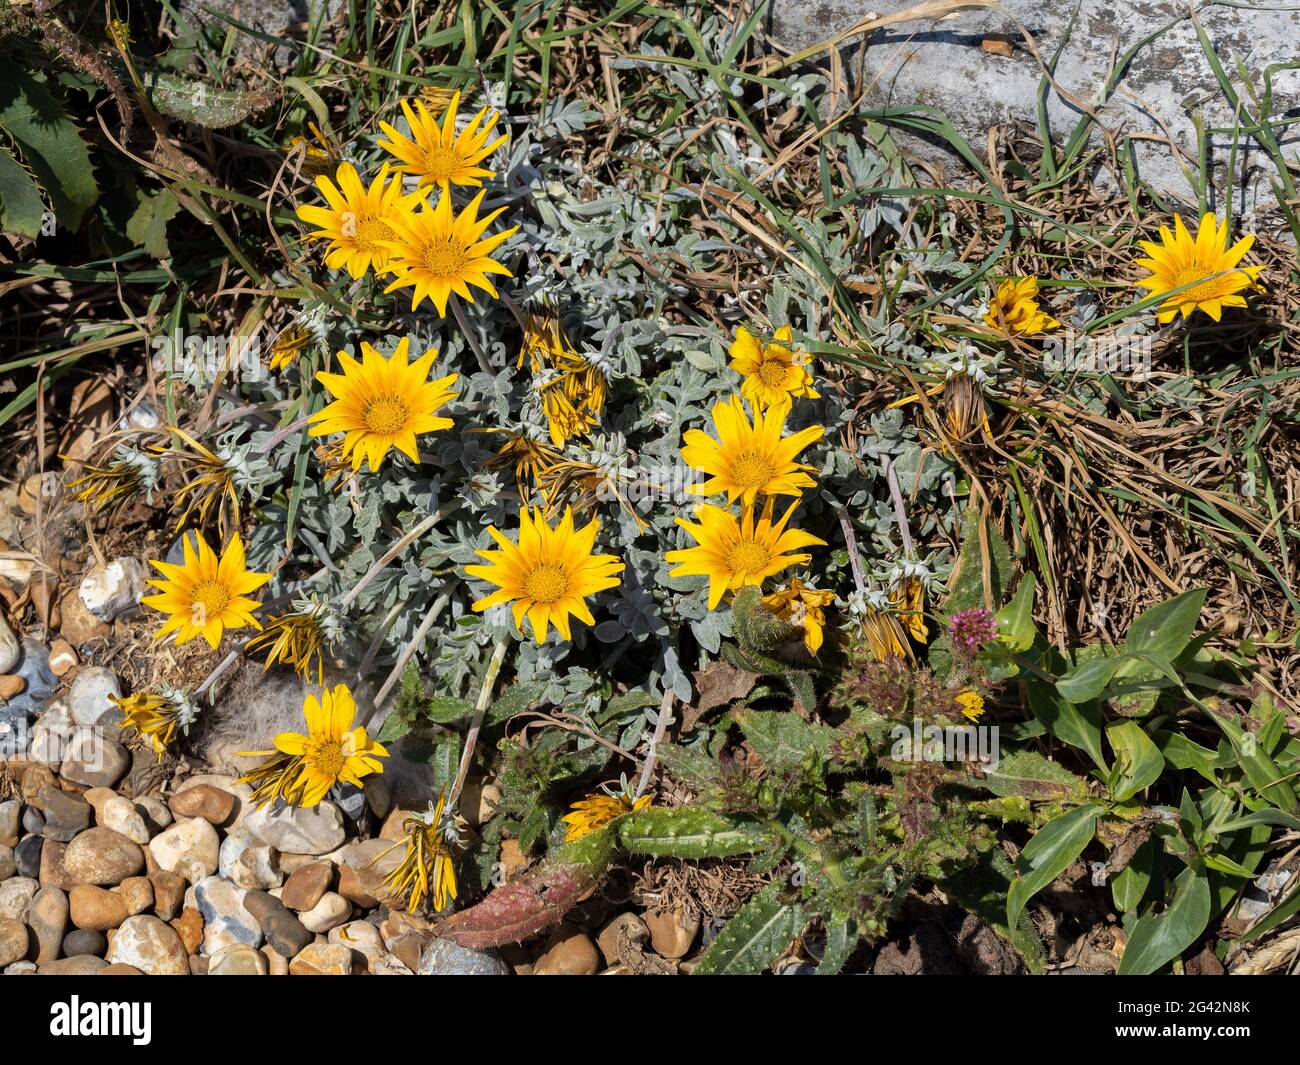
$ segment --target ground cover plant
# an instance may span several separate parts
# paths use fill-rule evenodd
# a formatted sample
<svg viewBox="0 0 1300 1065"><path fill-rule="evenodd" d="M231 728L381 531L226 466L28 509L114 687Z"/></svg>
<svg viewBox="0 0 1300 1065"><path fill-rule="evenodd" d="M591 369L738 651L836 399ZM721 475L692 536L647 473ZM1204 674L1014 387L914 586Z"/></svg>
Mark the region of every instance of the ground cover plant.
<svg viewBox="0 0 1300 1065"><path fill-rule="evenodd" d="M1242 220L1206 174L1196 203L1158 196L1087 114L1063 134L1032 122L974 146L931 106L870 107L830 45L791 57L771 46L764 4L511 2L341 5L280 36L217 8L73 3L13 5L0 14L0 296L4 301L0 558L0 790L19 855L112 827L201 894L250 892L256 943L222 940L206 901L207 930L175 927L180 959L124 954L123 920L182 925L191 909L142 909L97 929L106 943L83 954L149 971L259 969L432 972L483 966L523 972L1264 972L1295 966L1300 766L1297 598L1296 194L1270 92L1200 39L1241 124L1264 146L1281 206ZM212 823L211 838L173 844L161 816L130 837L88 787ZM289 907L307 939L284 941L271 914L302 869L332 863L327 887ZM58 821L48 790L85 796L95 813L64 839L19 823ZM905 147L916 132L949 146L968 173L942 179ZM333 937L371 912L378 946L356 959ZM40 965L80 957L57 937L52 956L5 962ZM87 770L82 737L111 751Z"/></svg>

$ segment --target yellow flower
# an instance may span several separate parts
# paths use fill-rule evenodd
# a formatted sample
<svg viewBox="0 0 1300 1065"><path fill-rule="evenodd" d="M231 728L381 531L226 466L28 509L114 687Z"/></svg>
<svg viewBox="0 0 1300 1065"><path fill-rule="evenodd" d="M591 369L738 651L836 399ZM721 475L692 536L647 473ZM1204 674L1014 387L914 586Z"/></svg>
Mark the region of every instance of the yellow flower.
<svg viewBox="0 0 1300 1065"><path fill-rule="evenodd" d="M113 516L133 500L143 496L148 502L152 502L152 493L159 485L159 465L154 457L126 446L121 446L116 450L114 459L109 465L102 467L84 463L82 476L68 484L69 489L78 489L75 498L84 504L89 511L96 514L103 513Z"/></svg>
<svg viewBox="0 0 1300 1065"><path fill-rule="evenodd" d="M286 731L275 736L275 749L291 758L301 758L298 777L287 785L289 793L294 795L295 805L316 806L339 781L362 787L362 777L384 771L378 759L389 754L383 746L369 738L364 727L353 727L356 708L352 694L345 684L339 684L332 690L323 690L319 698L310 694L306 696L303 709L307 727L307 735Z"/></svg>
<svg viewBox="0 0 1300 1065"><path fill-rule="evenodd" d="M731 368L743 376L741 395L759 409L785 408L791 405L792 397L819 398L819 393L812 388L812 378L806 367L807 357L805 353L793 350L784 344L792 339L792 329L787 325L776 329L773 343L763 345L743 327L738 327L734 341L729 350Z"/></svg>
<svg viewBox="0 0 1300 1065"><path fill-rule="evenodd" d="M456 123L460 94L456 91L447 106L441 126L420 100L414 101L414 109L404 100L401 106L411 132L411 137L404 136L387 122L379 122L380 128L389 139L378 141L379 146L401 161L399 170L417 177L421 186L438 185L445 195L451 185L479 187L484 177L491 178L496 172L477 165L493 154L508 138L504 134L487 143L498 117L495 112L485 124L486 107L481 109L462 132L457 133Z"/></svg>
<svg viewBox="0 0 1300 1065"><path fill-rule="evenodd" d="M218 533L224 535L227 526L238 526L240 519L238 480L239 468L228 448L222 447L215 453L188 434L174 426L167 426L174 439L172 450L154 449L157 454L164 454L183 470L186 481L175 493L171 502L172 507L180 512L175 525L177 531L191 523L191 517L197 511L196 526L205 527L212 510L216 507Z"/></svg>
<svg viewBox="0 0 1300 1065"><path fill-rule="evenodd" d="M571 640L570 613L589 626L595 622L584 600L595 593L618 586L624 565L616 556L591 554L600 523L594 519L581 530L575 530L572 511L568 507L554 530L550 527L539 508L531 514L526 506L521 510L518 543L513 543L491 525L487 530L501 550L479 550L475 552L490 564L466 566L465 572L497 586L498 590L472 603L472 610L480 611L511 601L515 625L521 629L526 614L537 643L545 641L549 624L554 624L564 640Z"/></svg>
<svg viewBox="0 0 1300 1065"><path fill-rule="evenodd" d="M556 447L562 447L568 439L586 434L599 424L607 393L607 382L602 372L574 349L565 335L557 315L550 312L529 314L517 366L522 368L526 360L534 374L558 371L537 388L552 441Z"/></svg>
<svg viewBox="0 0 1300 1065"><path fill-rule="evenodd" d="M977 691L967 689L955 694L954 700L963 716L973 722L977 722L985 711L983 698Z"/></svg>
<svg viewBox="0 0 1300 1065"><path fill-rule="evenodd" d="M301 325L293 325L280 332L271 347L270 370L276 372L285 369L296 361L303 349L313 341L313 334Z"/></svg>
<svg viewBox="0 0 1300 1065"><path fill-rule="evenodd" d="M197 707L180 693L172 692L167 695L149 692L138 692L126 697L108 696L118 706L124 716L121 727L124 731L133 730L155 751L158 761L162 761L170 745L174 742L178 730L187 731L197 713Z"/></svg>
<svg viewBox="0 0 1300 1065"><path fill-rule="evenodd" d="M691 429L686 432L680 454L687 465L711 477L706 482L693 488L694 493L704 495L726 491L729 504L740 498L744 506L753 505L759 495L800 496L804 488L815 487L816 482L808 475L815 468L794 461L800 452L823 436L822 426L808 427L787 437L783 436L787 408L771 408L765 413L757 408L751 425L740 398L732 396L729 400L713 406L711 416L718 435L716 440L701 430Z"/></svg>
<svg viewBox="0 0 1300 1065"><path fill-rule="evenodd" d="M1005 279L998 287L989 311L982 319L989 325L1016 336L1036 335L1060 326L1060 322L1053 318L1038 306L1038 280L1034 277Z"/></svg>
<svg viewBox="0 0 1300 1065"><path fill-rule="evenodd" d="M397 276L384 291L390 293L402 288L413 288L411 309L415 310L424 299L431 299L440 314L444 316L450 296L454 293L473 303L469 285L474 285L496 298L497 292L487 275L496 274L513 277L509 270L490 257L490 252L518 230L517 226L482 240L485 229L505 208L499 208L480 219L477 214L485 193L481 191L460 214L454 216L450 194L445 192L433 208L426 202L422 208L394 221L395 236L387 245L391 251L390 271Z"/></svg>
<svg viewBox="0 0 1300 1065"><path fill-rule="evenodd" d="M647 808L651 805L652 797L647 794L634 800L623 794L612 796L597 791L570 805L571 812L561 819L566 825L566 842L582 838L616 819L629 813Z"/></svg>
<svg viewBox="0 0 1300 1065"><path fill-rule="evenodd" d="M324 607L315 607L277 616L268 622L264 630L247 642L246 651L252 655L267 650L267 655L264 670L279 662L290 666L305 680L314 671L318 684L323 683L323 652L326 639L323 621Z"/></svg>
<svg viewBox="0 0 1300 1065"><path fill-rule="evenodd" d="M344 432L342 455L350 456L354 473L368 459L370 472L377 472L392 447L418 462L417 435L452 427L453 420L433 414L457 394L450 387L458 380L455 373L430 381L429 373L437 353L432 349L408 365L408 338L402 338L391 357L386 358L363 340L361 363L341 351L337 354L344 373L317 372L316 377L336 399L308 420L316 423L308 432L312 437Z"/></svg>
<svg viewBox="0 0 1300 1065"><path fill-rule="evenodd" d="M455 861L449 846L444 821L445 793L440 793L436 803L425 815L416 814L403 820L404 838L393 846L405 846L403 861L384 879L396 895L408 897L408 913L416 913L425 897L432 891L434 910L440 913L457 895ZM394 848L390 847L375 858L376 862Z"/></svg>
<svg viewBox="0 0 1300 1065"><path fill-rule="evenodd" d="M865 608L862 618L863 630L873 657L877 662L884 662L891 658L903 658L913 661L913 653L897 617L887 610L870 607Z"/></svg>
<svg viewBox="0 0 1300 1065"><path fill-rule="evenodd" d="M504 441L487 464L490 469L511 468L514 472L517 490L521 499L526 502L543 477L554 465L562 460L562 454L543 441L534 438L524 433L492 428L474 431L495 433L504 436Z"/></svg>
<svg viewBox="0 0 1300 1065"><path fill-rule="evenodd" d="M923 644L928 641L928 628L925 621L924 612L925 590L923 581L915 576L903 576L891 591L889 597L891 604L897 609L902 624L912 638Z"/></svg>
<svg viewBox="0 0 1300 1065"><path fill-rule="evenodd" d="M1220 320L1224 307L1246 307L1245 290L1256 287L1262 266L1237 267L1254 242L1254 235L1247 235L1228 248L1229 227L1226 220L1218 227L1213 213L1206 213L1201 220L1197 236L1193 240L1180 216L1175 215L1175 233L1171 234L1167 226L1160 226L1161 243L1139 242L1150 258L1135 259L1136 264L1150 271L1150 276L1135 283L1153 295L1170 292L1169 297L1158 306L1157 316L1160 323L1169 323L1180 313L1186 320L1198 308L1216 321ZM1188 285L1192 286L1180 292L1171 291Z"/></svg>
<svg viewBox="0 0 1300 1065"><path fill-rule="evenodd" d="M337 186L325 175L317 177L316 183L328 206L305 205L297 209L298 218L319 228L307 234L307 240L328 240L325 262L330 269L345 268L354 279L362 276L369 267L379 273L386 272L391 256L391 242L395 237L395 223L412 213L412 208L423 200L423 193L417 191L403 196L400 176L394 176L390 183L388 164L384 165L368 190L364 187L353 164L344 162L336 172Z"/></svg>
<svg viewBox="0 0 1300 1065"><path fill-rule="evenodd" d="M698 543L695 547L666 552L665 561L681 563L669 574L673 576L705 575L709 578L708 607L714 610L727 590L734 591L746 586L761 586L764 579L792 566L807 563L811 556L798 550L803 547L826 544L823 540L803 531L785 528L797 504L793 502L778 522L772 523L772 501L769 497L757 522L753 507L745 508L740 522L731 512L709 504L702 504L696 509L697 524L678 517L675 521Z"/></svg>
<svg viewBox="0 0 1300 1065"><path fill-rule="evenodd" d="M261 604L245 596L270 581L272 574L251 572L247 569L244 547L237 532L226 546L219 560L202 536L196 532L197 554L189 536L183 539L184 561L181 566L151 559L151 564L163 574L164 580L151 579L147 583L160 590L160 594L144 597L141 601L144 605L171 615L155 635L155 641L175 632L177 645L182 645L197 636L202 636L214 650L219 644L224 630L249 626L260 630L261 626L252 616Z"/></svg>
<svg viewBox="0 0 1300 1065"><path fill-rule="evenodd" d="M822 644L825 621L824 608L832 604L835 597L833 592L811 588L795 577L786 588L766 596L761 601L761 605L768 611L794 627L804 629L804 644L809 654L816 656Z"/></svg>

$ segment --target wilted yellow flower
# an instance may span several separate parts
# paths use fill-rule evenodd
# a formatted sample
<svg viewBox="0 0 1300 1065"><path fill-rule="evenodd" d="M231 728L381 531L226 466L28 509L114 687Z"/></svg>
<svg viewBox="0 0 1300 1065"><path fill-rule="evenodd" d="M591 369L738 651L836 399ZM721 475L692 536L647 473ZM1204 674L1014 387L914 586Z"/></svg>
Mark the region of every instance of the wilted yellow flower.
<svg viewBox="0 0 1300 1065"><path fill-rule="evenodd" d="M835 597L832 591L814 589L803 584L801 580L796 578L791 580L786 588L763 597L761 601L762 607L791 626L804 630L804 644L809 654L816 656L822 644L825 625L825 608L833 604Z"/></svg>
<svg viewBox="0 0 1300 1065"><path fill-rule="evenodd" d="M343 162L336 172L337 186L325 175L317 177L316 183L328 206L304 205L297 209L298 218L318 228L305 237L309 240L329 240L324 263L331 269L346 269L351 277L358 278L372 267L378 275L386 272L392 254L391 243L396 238L396 223L410 215L414 207L424 199L424 194L418 191L403 195L401 177L395 175L390 182L388 164L384 165L367 190L352 163Z"/></svg>
<svg viewBox="0 0 1300 1065"><path fill-rule="evenodd" d="M456 91L447 104L441 126L420 100L414 101L414 108L405 100L400 104L411 132L411 137L405 136L388 123L382 121L378 124L388 140L380 139L378 145L401 161L398 170L416 177L420 186L437 185L445 195L451 185L477 187L482 185L482 179L495 176L495 172L478 165L496 151L508 138L504 134L488 142L498 117L495 112L484 122L488 109L482 107L462 132L457 132L457 116L460 94Z"/></svg>
<svg viewBox="0 0 1300 1065"><path fill-rule="evenodd" d="M505 438L493 457L487 461L490 469L513 469L519 495L522 501L527 502L533 490L539 487L542 476L556 463L562 460L562 454L544 441L533 438L526 433L490 428L476 431L500 434Z"/></svg>
<svg viewBox="0 0 1300 1065"><path fill-rule="evenodd" d="M487 529L501 550L479 550L475 552L489 564L465 566L465 573L496 585L499 589L471 604L477 612L510 601L515 625L521 630L526 615L537 643L544 643L550 623L554 625L564 640L571 640L570 614L588 625L595 624L585 598L619 585L624 564L616 556L592 554L600 522L594 520L581 529L575 529L572 511L568 509L553 530L540 510L524 507L520 513L520 528L517 545L492 526Z"/></svg>
<svg viewBox="0 0 1300 1065"><path fill-rule="evenodd" d="M889 600L896 610L904 627L912 638L923 644L928 641L928 628L924 617L925 590L923 581L916 575L907 575L901 577L890 591Z"/></svg>
<svg viewBox="0 0 1300 1065"><path fill-rule="evenodd" d="M198 708L184 693L176 690L170 690L165 693L139 692L124 697L108 696L124 714L121 728L125 731L133 731L149 744L161 762L179 732L186 732L197 716Z"/></svg>
<svg viewBox="0 0 1300 1065"><path fill-rule="evenodd" d="M317 372L316 377L336 399L310 418L309 436L346 433L342 446L343 456L350 455L354 472L368 459L370 471L377 473L390 449L394 448L418 462L417 436L453 426L451 418L433 416L436 411L458 394L450 388L459 378L455 373L430 381L429 373L437 354L433 349L408 364L409 338L402 338L391 357L386 358L363 340L361 363L342 351L337 354L344 373Z"/></svg>
<svg viewBox="0 0 1300 1065"><path fill-rule="evenodd" d="M698 546L666 552L665 561L680 563L669 575L676 576L702 575L709 578L708 607L714 610L727 591L735 591L746 586L761 586L763 580L792 566L806 564L812 557L799 549L809 546L826 544L823 540L803 531L786 527L798 502L792 503L778 522L772 522L773 500L769 497L759 518L755 519L755 507L746 507L740 521L730 512L710 504L702 504L696 510L697 524L678 517L676 521L696 542Z"/></svg>
<svg viewBox="0 0 1300 1065"><path fill-rule="evenodd" d="M164 575L164 580L151 579L147 583L160 590L159 594L143 597L141 603L171 616L155 635L155 641L175 632L177 645L182 645L197 636L202 636L215 651L225 630L245 627L262 628L252 615L261 605L246 595L270 581L272 574L251 572L247 569L244 547L238 533L233 536L219 559L200 534L194 532L197 554L189 536L183 540L184 562L182 566L152 559L150 563Z"/></svg>
<svg viewBox="0 0 1300 1065"><path fill-rule="evenodd" d="M774 332L774 342L764 345L743 327L738 327L730 350L730 367L744 377L740 394L761 410L788 408L792 402L792 397L819 398L819 393L812 388L812 377L807 368L807 355L788 346L793 331L787 324Z"/></svg>
<svg viewBox="0 0 1300 1065"><path fill-rule="evenodd" d="M266 651L265 670L278 662L290 666L305 680L314 672L318 684L323 683L323 651L326 641L327 607L322 604L307 608L307 604L302 604L305 608L277 616L267 622L264 631L249 640L246 650L252 656Z"/></svg>
<svg viewBox="0 0 1300 1065"><path fill-rule="evenodd" d="M155 458L129 447L124 446L117 448L113 461L102 467L83 463L84 474L68 484L68 488L77 490L75 499L83 503L90 512L113 515L131 501L142 496L149 500L159 484L159 467Z"/></svg>
<svg viewBox="0 0 1300 1065"><path fill-rule="evenodd" d="M711 477L693 490L701 496L725 491L729 504L739 499L746 506L753 505L759 495L801 496L803 489L815 487L816 483L809 475L815 468L795 461L801 451L823 437L822 426L812 426L787 436L783 435L788 408L755 409L752 424L739 397L732 396L729 400L716 404L710 413L718 439L698 429L686 430L680 454L687 465Z"/></svg>
<svg viewBox="0 0 1300 1065"><path fill-rule="evenodd" d="M566 842L582 838L618 818L632 812L648 808L652 802L651 795L644 795L634 800L625 794L611 795L600 792L595 792L572 804L569 813L561 819L566 825Z"/></svg>
<svg viewBox="0 0 1300 1065"><path fill-rule="evenodd" d="M552 441L556 447L561 447L571 438L584 435L599 424L607 393L607 381L601 371L574 349L564 332L557 315L548 311L529 313L517 365L522 368L526 360L533 373L549 375L537 389Z"/></svg>
<svg viewBox="0 0 1300 1065"><path fill-rule="evenodd" d="M1169 292L1169 297L1158 306L1157 317L1160 323L1171 322L1180 312L1185 319L1199 309L1218 322L1225 307L1246 307L1245 291L1257 286L1262 266L1239 267L1238 264L1253 244L1254 235L1247 235L1228 248L1229 226L1226 220L1219 226L1213 213L1207 213L1202 217L1197 235L1193 240L1180 215L1175 215L1175 231L1172 235L1167 226L1160 226L1161 243L1139 242L1150 258L1135 259L1136 264L1148 270L1151 275L1135 283L1153 295ZM1173 291L1188 285L1192 286L1180 292Z"/></svg>
<svg viewBox="0 0 1300 1065"><path fill-rule="evenodd" d="M445 793L440 793L436 802L425 815L413 815L403 820L404 838L393 846L405 846L404 860L384 879L396 895L407 897L408 912L415 914L426 896L432 896L434 911L440 912L457 897L455 862L448 840L450 826L444 824ZM374 860L377 861L394 848L388 848Z"/></svg>
<svg viewBox="0 0 1300 1065"><path fill-rule="evenodd" d="M967 689L955 694L954 700L963 716L973 722L977 722L985 711L984 701L982 696L974 690Z"/></svg>
<svg viewBox="0 0 1300 1065"><path fill-rule="evenodd" d="M168 425L167 430L176 438L171 449L150 448L158 454L167 456L170 461L182 470L185 481L172 498L172 507L179 512L175 526L177 531L193 522L199 528L205 527L215 506L218 532L223 537L227 528L237 526L240 521L239 483L240 469L226 449L217 454L181 429Z"/></svg>
<svg viewBox="0 0 1300 1065"><path fill-rule="evenodd" d="M271 348L270 371L275 372L285 369L296 361L304 348L313 343L314 335L302 325L293 325L279 332Z"/></svg>
<svg viewBox="0 0 1300 1065"><path fill-rule="evenodd" d="M1008 278L999 285L990 307L983 320L991 326L1016 336L1035 335L1059 327L1060 323L1041 309L1037 301L1039 286L1037 278Z"/></svg>

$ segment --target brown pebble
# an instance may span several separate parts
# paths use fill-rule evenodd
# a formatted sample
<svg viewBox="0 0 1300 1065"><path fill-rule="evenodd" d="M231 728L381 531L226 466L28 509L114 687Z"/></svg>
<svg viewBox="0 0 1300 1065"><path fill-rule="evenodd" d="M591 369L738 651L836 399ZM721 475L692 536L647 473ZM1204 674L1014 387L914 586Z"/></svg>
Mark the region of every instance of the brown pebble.
<svg viewBox="0 0 1300 1065"><path fill-rule="evenodd" d="M204 928L204 922L199 911L187 908L183 912L181 917L169 922L171 926L179 935L187 953L194 956L203 942Z"/></svg>
<svg viewBox="0 0 1300 1065"><path fill-rule="evenodd" d="M134 966L123 963L113 963L99 970L96 975L105 976L115 976L132 975L141 976L146 974Z"/></svg>
<svg viewBox="0 0 1300 1065"><path fill-rule="evenodd" d="M227 792L208 784L196 784L175 794L169 799L168 804L173 814L180 818L201 818L214 825L221 825L227 822L235 809L235 796Z"/></svg>
<svg viewBox="0 0 1300 1065"><path fill-rule="evenodd" d="M80 663L76 652L69 642L64 639L60 638L53 641L50 648L49 666L52 673L59 677L63 677Z"/></svg>
<svg viewBox="0 0 1300 1065"><path fill-rule="evenodd" d="M1013 55L1014 47L1010 39L1002 35L993 35L985 38L981 41L981 48L985 54L1008 58Z"/></svg>
<svg viewBox="0 0 1300 1065"><path fill-rule="evenodd" d="M305 912L312 909L332 886L334 878L333 865L327 861L315 861L296 870L289 876L282 889L280 897L285 906L298 912Z"/></svg>
<svg viewBox="0 0 1300 1065"><path fill-rule="evenodd" d="M180 875L164 870L158 869L150 872L148 878L153 887L154 907L155 913L164 920L170 921L175 917L181 906L188 883Z"/></svg>
<svg viewBox="0 0 1300 1065"><path fill-rule="evenodd" d="M585 933L569 925L562 925L551 937L543 954L537 958L532 971L533 975L594 975L600 968L600 959L596 947Z"/></svg>
<svg viewBox="0 0 1300 1065"><path fill-rule="evenodd" d="M0 700L7 700L20 694L26 687L26 682L22 676L11 674L2 674L0 678Z"/></svg>

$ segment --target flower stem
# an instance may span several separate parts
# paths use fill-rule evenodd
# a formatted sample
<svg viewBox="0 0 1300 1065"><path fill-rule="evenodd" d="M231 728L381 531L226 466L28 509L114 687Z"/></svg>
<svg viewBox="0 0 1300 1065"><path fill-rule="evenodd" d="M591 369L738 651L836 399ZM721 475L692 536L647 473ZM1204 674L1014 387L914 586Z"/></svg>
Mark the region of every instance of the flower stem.
<svg viewBox="0 0 1300 1065"><path fill-rule="evenodd" d="M421 521L409 531L403 534L370 568L363 576L340 600L340 607L346 609L390 562L408 546L440 521L444 516L444 509L438 508Z"/></svg>
<svg viewBox="0 0 1300 1065"><path fill-rule="evenodd" d="M507 641L503 639L496 643L484 677L469 730L466 735L464 747L455 779L447 800L447 808L453 811L464 784L494 685L505 657Z"/></svg>

